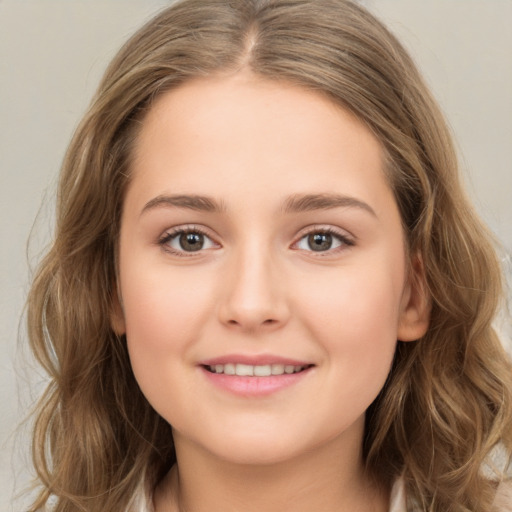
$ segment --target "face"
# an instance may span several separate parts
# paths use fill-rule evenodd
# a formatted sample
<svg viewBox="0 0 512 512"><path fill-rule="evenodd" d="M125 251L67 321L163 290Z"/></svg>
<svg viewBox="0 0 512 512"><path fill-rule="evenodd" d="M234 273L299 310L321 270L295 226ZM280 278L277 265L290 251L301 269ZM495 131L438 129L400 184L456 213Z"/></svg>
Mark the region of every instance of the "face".
<svg viewBox="0 0 512 512"><path fill-rule="evenodd" d="M141 389L156 411L172 425L177 445L186 443L223 459L249 463L267 463L283 460L329 445L360 445L366 410L382 388L390 369L397 339L408 340L422 336L426 324L421 321L415 291L408 278L405 244L398 209L385 177L381 144L356 118L321 96L287 84L267 81L245 74L192 81L160 97L144 121L134 154L131 181L125 197L120 236L119 280L120 306L112 317L115 330L126 333L131 363Z"/></svg>

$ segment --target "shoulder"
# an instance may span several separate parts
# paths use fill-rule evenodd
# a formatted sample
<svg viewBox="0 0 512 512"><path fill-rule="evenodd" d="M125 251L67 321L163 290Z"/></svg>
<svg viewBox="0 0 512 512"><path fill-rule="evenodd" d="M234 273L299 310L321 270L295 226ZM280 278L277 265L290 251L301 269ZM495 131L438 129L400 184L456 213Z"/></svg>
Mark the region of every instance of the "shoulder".
<svg viewBox="0 0 512 512"><path fill-rule="evenodd" d="M498 488L491 512L512 512L512 479L501 483ZM399 479L395 483L392 489L391 495L389 512L405 512L407 511L405 490L403 480Z"/></svg>
<svg viewBox="0 0 512 512"><path fill-rule="evenodd" d="M400 477L394 484L391 491L389 512L406 512L407 509L406 506L405 490L403 481Z"/></svg>
<svg viewBox="0 0 512 512"><path fill-rule="evenodd" d="M154 512L151 494L146 491L141 484L134 495L126 512Z"/></svg>
<svg viewBox="0 0 512 512"><path fill-rule="evenodd" d="M508 480L510 481L503 482L499 485L495 499L493 505L492 512L512 512L512 481Z"/></svg>

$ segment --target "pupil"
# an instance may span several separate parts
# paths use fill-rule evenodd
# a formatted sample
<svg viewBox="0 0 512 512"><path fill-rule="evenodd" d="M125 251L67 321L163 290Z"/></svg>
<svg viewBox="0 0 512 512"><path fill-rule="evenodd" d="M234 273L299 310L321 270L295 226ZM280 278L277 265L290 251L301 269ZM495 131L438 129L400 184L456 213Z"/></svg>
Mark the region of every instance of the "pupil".
<svg viewBox="0 0 512 512"><path fill-rule="evenodd" d="M308 236L308 244L313 251L322 251L329 250L332 245L332 235L326 233L320 234L322 233L317 233Z"/></svg>
<svg viewBox="0 0 512 512"><path fill-rule="evenodd" d="M188 251L197 251L201 249L203 245L204 241L204 236L199 233L184 233L180 235L180 244L183 250Z"/></svg>

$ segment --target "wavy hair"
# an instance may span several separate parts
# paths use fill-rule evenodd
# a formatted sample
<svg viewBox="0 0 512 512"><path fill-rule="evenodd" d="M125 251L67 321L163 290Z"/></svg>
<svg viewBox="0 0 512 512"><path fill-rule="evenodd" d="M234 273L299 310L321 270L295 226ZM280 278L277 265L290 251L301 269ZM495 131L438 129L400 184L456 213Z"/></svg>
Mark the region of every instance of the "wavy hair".
<svg viewBox="0 0 512 512"><path fill-rule="evenodd" d="M56 232L52 246L36 274L28 300L28 325L31 348L51 379L38 405L33 438L33 459L41 489L30 510L43 510L53 496L56 512L127 510L141 479L150 490L175 461L170 427L148 404L132 374L124 338L115 335L109 320L116 291L116 250L124 192L129 181L131 150L145 115L156 97L193 78L246 69L266 79L284 81L327 96L356 115L379 139L386 153L388 177L400 211L409 250L421 255L432 308L428 333L415 343L398 343L394 363L385 387L368 411L363 451L368 472L385 485L402 475L407 489L408 507L433 512L490 511L499 471L489 475L490 454L498 448L507 459L512 451L512 367L491 324L503 295L500 268L490 235L477 217L463 191L451 137L441 113L411 59L396 38L368 12L349 0L183 0L168 8L137 32L123 47L108 68L89 109L72 140L63 164L58 192Z"/></svg>

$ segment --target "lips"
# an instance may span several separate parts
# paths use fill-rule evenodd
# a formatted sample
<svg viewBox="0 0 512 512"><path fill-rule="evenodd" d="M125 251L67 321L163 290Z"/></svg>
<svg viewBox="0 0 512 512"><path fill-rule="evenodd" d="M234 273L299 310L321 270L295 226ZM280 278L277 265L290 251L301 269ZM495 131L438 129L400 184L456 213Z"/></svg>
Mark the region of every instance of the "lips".
<svg viewBox="0 0 512 512"><path fill-rule="evenodd" d="M217 387L234 394L247 397L267 396L291 386L299 382L308 375L315 365L309 362L275 356L256 356L231 355L202 361L199 365L208 381Z"/></svg>

